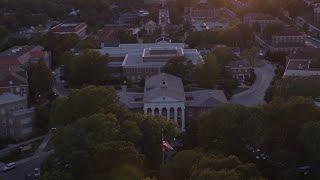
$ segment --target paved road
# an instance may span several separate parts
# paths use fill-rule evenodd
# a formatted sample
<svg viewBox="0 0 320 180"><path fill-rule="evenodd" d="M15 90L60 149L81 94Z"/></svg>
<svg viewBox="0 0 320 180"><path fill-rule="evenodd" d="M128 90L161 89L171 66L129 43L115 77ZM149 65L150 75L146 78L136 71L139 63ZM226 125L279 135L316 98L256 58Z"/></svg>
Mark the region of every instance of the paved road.
<svg viewBox="0 0 320 180"><path fill-rule="evenodd" d="M55 84L53 88L53 91L59 96L68 96L70 91L64 87L64 85L60 79L61 74L60 69L61 68L57 68L54 72L55 80Z"/></svg>
<svg viewBox="0 0 320 180"><path fill-rule="evenodd" d="M41 163L46 159L49 154L48 153L44 153L44 154L38 156L29 161L25 162L21 164L16 165L16 168L10 171L6 172L1 172L0 175L0 179L3 180L24 180L26 175L29 174L33 175L34 170L35 168L39 168L41 167Z"/></svg>
<svg viewBox="0 0 320 180"><path fill-rule="evenodd" d="M232 96L230 102L234 104L240 104L248 106L252 106L256 105L263 104L265 103L264 99L265 93L271 82L274 76L274 67L268 63L264 63L266 64L258 68L255 68L256 77L256 81L255 82L250 89L247 90L241 93Z"/></svg>
<svg viewBox="0 0 320 180"><path fill-rule="evenodd" d="M0 175L0 180L24 180L26 175L29 174L33 175L34 171L35 168L39 168L40 170L42 162L47 158L52 151L47 152L43 152L44 149L47 145L52 136L51 132L49 132L45 137L43 141L38 148L38 149L33 156L15 162L16 166L16 168L7 172L1 172Z"/></svg>

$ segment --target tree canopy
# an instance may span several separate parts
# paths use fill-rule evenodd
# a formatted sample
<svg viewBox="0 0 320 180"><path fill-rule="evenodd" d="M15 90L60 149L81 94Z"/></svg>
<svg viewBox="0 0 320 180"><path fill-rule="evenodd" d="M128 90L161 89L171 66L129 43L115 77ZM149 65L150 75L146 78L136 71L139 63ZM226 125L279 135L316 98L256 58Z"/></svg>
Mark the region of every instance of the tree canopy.
<svg viewBox="0 0 320 180"><path fill-rule="evenodd" d="M46 98L52 91L52 89L54 81L53 77L52 72L42 59L37 64L33 65L32 63L30 68L29 66L29 75L30 77L29 82L30 92L33 97L38 98Z"/></svg>
<svg viewBox="0 0 320 180"><path fill-rule="evenodd" d="M103 84L108 80L109 76L107 68L107 65L109 58L106 56L101 55L100 53L95 51L86 50L78 56L73 57L75 58L69 59L70 63L70 71L68 79L69 84L74 87L80 87L84 85L99 85Z"/></svg>
<svg viewBox="0 0 320 180"><path fill-rule="evenodd" d="M179 77L183 79L184 81L188 79L190 76L193 70L193 66L192 61L183 56L177 56L170 59L163 68L163 72Z"/></svg>

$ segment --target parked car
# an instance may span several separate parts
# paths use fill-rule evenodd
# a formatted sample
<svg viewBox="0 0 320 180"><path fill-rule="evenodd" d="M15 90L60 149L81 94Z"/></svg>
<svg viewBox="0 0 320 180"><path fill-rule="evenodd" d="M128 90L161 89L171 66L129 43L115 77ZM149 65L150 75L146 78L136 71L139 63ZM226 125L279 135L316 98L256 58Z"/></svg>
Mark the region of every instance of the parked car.
<svg viewBox="0 0 320 180"><path fill-rule="evenodd" d="M8 171L15 168L16 166L14 162L13 162L6 164L2 170L4 171Z"/></svg>
<svg viewBox="0 0 320 180"><path fill-rule="evenodd" d="M36 178L40 176L41 174L39 168L35 168L34 171L34 177Z"/></svg>

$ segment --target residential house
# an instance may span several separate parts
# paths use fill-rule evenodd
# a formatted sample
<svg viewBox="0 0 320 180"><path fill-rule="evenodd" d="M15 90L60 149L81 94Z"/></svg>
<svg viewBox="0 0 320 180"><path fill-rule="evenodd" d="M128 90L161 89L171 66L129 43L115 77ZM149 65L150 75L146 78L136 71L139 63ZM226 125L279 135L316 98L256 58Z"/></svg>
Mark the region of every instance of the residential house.
<svg viewBox="0 0 320 180"><path fill-rule="evenodd" d="M157 29L158 27L156 22L155 24L155 22L151 20L149 21L145 24L144 28L147 32L147 35L153 35Z"/></svg>
<svg viewBox="0 0 320 180"><path fill-rule="evenodd" d="M86 34L86 32L87 24L84 22L80 22L82 23L60 23L57 25L53 27L52 27L50 31L56 34L75 34L81 39L85 38Z"/></svg>
<svg viewBox="0 0 320 180"><path fill-rule="evenodd" d="M5 93L0 96L0 124L1 122L0 131L0 139L27 139L32 135L33 131L33 125L34 117L35 113L34 108L28 108L27 101L27 97L25 96L16 95L11 93Z"/></svg>
<svg viewBox="0 0 320 180"><path fill-rule="evenodd" d="M51 67L51 54L49 51L45 51L43 47L39 46L33 46L28 45L24 46L15 46L8 49L2 52L0 52L0 66L5 66L3 65L10 66L18 66L25 67L29 65L31 63L37 63L41 58L45 62L47 66Z"/></svg>
<svg viewBox="0 0 320 180"><path fill-rule="evenodd" d="M27 97L28 93L28 84L26 71L20 68L16 67L4 66L0 66L0 95L6 93L10 93L21 96Z"/></svg>
<svg viewBox="0 0 320 180"><path fill-rule="evenodd" d="M211 108L215 106L222 105L228 103L227 99L223 91L219 90L201 90L197 91L185 92L183 86L182 79L165 73L161 73L147 78L145 83L144 92L142 93L126 92L126 86L123 86L123 90L118 93L120 103L125 106L132 110L138 111L151 116L162 116L169 120L173 120L182 131L184 131L187 123L192 120L199 116L203 112L207 112Z"/></svg>
<svg viewBox="0 0 320 180"><path fill-rule="evenodd" d="M241 82L243 82L251 77L253 69L248 63L243 60L237 60L229 62L227 66L224 67L227 69L227 70L232 76L234 78Z"/></svg>

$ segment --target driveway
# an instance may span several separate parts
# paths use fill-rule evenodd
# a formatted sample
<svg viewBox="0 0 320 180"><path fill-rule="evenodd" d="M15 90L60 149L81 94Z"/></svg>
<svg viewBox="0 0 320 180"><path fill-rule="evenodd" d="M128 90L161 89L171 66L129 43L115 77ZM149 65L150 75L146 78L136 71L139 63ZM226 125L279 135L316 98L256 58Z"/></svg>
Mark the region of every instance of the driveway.
<svg viewBox="0 0 320 180"><path fill-rule="evenodd" d="M252 106L256 105L263 104L265 103L264 99L265 93L269 86L274 76L274 68L272 65L265 62L263 66L255 68L256 79L255 83L251 86L251 88L245 91L235 95L231 97L230 103L234 104L239 104L247 106Z"/></svg>
<svg viewBox="0 0 320 180"><path fill-rule="evenodd" d="M55 83L53 88L53 92L57 94L57 95L61 97L61 96L63 97L64 96L68 96L70 92L69 90L64 87L64 84L60 79L61 74L60 69L62 68L57 68L54 72L55 79Z"/></svg>
<svg viewBox="0 0 320 180"><path fill-rule="evenodd" d="M43 141L38 148L38 149L33 156L23 159L20 160L15 162L16 166L16 168L7 172L0 172L0 180L23 180L27 174L29 174L33 175L33 172L35 168L41 168L41 166L42 162L46 160L46 158L54 151L45 152L43 151L46 146L51 138L52 136L51 132L49 132L45 137Z"/></svg>

